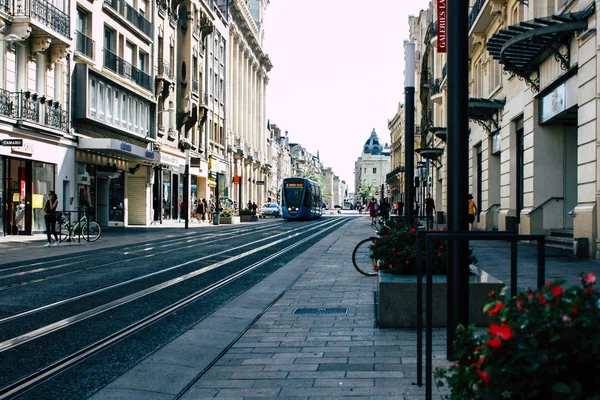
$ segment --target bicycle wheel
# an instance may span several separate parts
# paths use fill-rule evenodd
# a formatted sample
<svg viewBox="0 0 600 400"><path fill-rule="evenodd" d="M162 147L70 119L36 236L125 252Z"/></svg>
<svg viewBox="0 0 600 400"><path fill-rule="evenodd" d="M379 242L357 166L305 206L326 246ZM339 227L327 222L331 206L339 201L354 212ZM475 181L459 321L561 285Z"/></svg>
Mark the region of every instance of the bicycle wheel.
<svg viewBox="0 0 600 400"><path fill-rule="evenodd" d="M68 240L70 237L69 223L58 223L57 221L57 232L59 236L59 240L61 243Z"/></svg>
<svg viewBox="0 0 600 400"><path fill-rule="evenodd" d="M101 233L101 229L98 223L94 222L95 221L92 221L85 223L82 228L81 234L85 241L93 242L95 241L100 237Z"/></svg>
<svg viewBox="0 0 600 400"><path fill-rule="evenodd" d="M353 251L352 256L352 260L353 264L357 271L364 275L369 276L376 276L377 272L373 269L373 265L374 261L372 258L372 253L370 247L373 242L375 238L371 237L363 240L357 244Z"/></svg>

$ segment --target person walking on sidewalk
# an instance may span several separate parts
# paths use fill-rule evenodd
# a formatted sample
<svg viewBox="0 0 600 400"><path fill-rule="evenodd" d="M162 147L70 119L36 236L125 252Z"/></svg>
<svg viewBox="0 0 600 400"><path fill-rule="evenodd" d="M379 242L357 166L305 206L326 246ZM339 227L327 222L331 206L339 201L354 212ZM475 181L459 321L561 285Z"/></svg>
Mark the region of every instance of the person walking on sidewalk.
<svg viewBox="0 0 600 400"><path fill-rule="evenodd" d="M367 204L366 211L367 209L372 220L373 223L377 217L377 213L379 209L379 207L375 198L373 197L369 203Z"/></svg>
<svg viewBox="0 0 600 400"><path fill-rule="evenodd" d="M196 212L196 216L198 220L198 222L202 223L202 218L205 212L205 208L204 203L202 200L199 200L197 206Z"/></svg>
<svg viewBox="0 0 600 400"><path fill-rule="evenodd" d="M213 215L215 208L215 207L214 203L212 199L210 199L207 205L207 209L208 219L209 224L212 223L213 219Z"/></svg>
<svg viewBox="0 0 600 400"><path fill-rule="evenodd" d="M427 193L427 197L425 201L426 219L426 226L427 230L433 229L433 213L435 210L435 205L434 201L431 197L431 193Z"/></svg>
<svg viewBox="0 0 600 400"><path fill-rule="evenodd" d="M470 226L469 230L472 231L473 227L474 220L478 210L476 204L473 199L473 195L471 194L470 193L468 197L469 201L468 205L469 219L469 226Z"/></svg>
<svg viewBox="0 0 600 400"><path fill-rule="evenodd" d="M47 244L44 245L44 247L48 247L52 245L52 234L55 238L54 246L58 246L60 242L56 230L56 222L57 212L58 200L57 196L54 191L49 191L47 195L47 199L44 205L43 211L45 224L47 235Z"/></svg>

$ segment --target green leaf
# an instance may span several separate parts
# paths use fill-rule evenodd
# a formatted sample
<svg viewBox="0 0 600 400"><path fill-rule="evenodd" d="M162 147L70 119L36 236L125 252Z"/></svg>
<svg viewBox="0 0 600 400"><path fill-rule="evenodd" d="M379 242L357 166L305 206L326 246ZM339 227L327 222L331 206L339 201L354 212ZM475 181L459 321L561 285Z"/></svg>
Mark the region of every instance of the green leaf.
<svg viewBox="0 0 600 400"><path fill-rule="evenodd" d="M500 297L505 297L507 289L507 287L505 286L501 289L500 293Z"/></svg>
<svg viewBox="0 0 600 400"><path fill-rule="evenodd" d="M552 391L555 393L560 393L567 394L571 393L571 389L566 383L562 382L558 382L552 386Z"/></svg>

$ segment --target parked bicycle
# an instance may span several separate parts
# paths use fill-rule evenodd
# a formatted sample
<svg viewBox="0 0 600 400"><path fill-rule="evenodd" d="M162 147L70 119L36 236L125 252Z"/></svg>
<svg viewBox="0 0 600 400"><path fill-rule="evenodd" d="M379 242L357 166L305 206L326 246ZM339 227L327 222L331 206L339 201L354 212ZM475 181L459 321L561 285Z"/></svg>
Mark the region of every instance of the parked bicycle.
<svg viewBox="0 0 600 400"><path fill-rule="evenodd" d="M59 226L57 230L59 234L60 242L72 240L79 235L85 240L89 242L94 242L101 236L101 229L99 224L93 221L89 221L87 217L86 208L82 206L82 216L79 220L72 222L70 220L70 212L64 212L60 213L57 219Z"/></svg>

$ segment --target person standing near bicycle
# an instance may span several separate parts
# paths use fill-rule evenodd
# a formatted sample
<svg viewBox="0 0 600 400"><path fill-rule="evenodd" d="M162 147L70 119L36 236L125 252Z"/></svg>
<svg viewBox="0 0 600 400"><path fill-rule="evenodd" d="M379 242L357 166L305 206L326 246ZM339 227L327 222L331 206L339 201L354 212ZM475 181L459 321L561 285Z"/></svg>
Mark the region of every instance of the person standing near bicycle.
<svg viewBox="0 0 600 400"><path fill-rule="evenodd" d="M379 208L379 206L375 198L373 197L369 202L367 205L366 210L369 211L369 214L372 220L372 223L375 222Z"/></svg>
<svg viewBox="0 0 600 400"><path fill-rule="evenodd" d="M54 191L49 191L47 195L47 199L44 205L43 210L45 224L47 235L47 244L44 245L44 247L52 246L52 233L55 238L54 246L58 246L60 242L56 230L57 208L58 204L58 200L57 196Z"/></svg>
<svg viewBox="0 0 600 400"><path fill-rule="evenodd" d="M379 214L383 219L387 221L389 218L390 211L391 207L387 199L388 198L383 198L380 205L379 210Z"/></svg>

